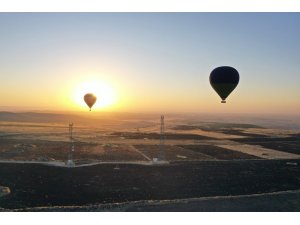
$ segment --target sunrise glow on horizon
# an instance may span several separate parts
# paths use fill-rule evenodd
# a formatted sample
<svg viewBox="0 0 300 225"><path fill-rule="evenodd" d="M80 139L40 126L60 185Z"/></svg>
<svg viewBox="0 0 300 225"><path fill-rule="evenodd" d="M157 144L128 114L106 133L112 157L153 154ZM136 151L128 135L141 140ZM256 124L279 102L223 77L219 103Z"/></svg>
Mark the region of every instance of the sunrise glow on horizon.
<svg viewBox="0 0 300 225"><path fill-rule="evenodd" d="M100 109L108 107L113 107L114 104L117 104L117 96L116 92L112 87L111 85L101 80L93 79L95 80L92 80L80 83L77 87L75 87L74 95L74 99L77 105L81 107L86 108L86 104L84 101L83 96L88 93L90 93L94 94L97 98L97 100L94 106L93 105L93 110Z"/></svg>
<svg viewBox="0 0 300 225"><path fill-rule="evenodd" d="M87 107L82 99L85 93L94 93L97 97L97 101L93 108L97 111L150 112L196 112L243 113L300 113L299 69L300 47L299 41L300 13L138 13L0 13L0 25L2 30L0 48L1 97L0 110L26 109L87 111ZM240 72L240 83L228 98L226 104L220 104L220 98L209 84L209 74L216 67L225 65L232 66Z"/></svg>

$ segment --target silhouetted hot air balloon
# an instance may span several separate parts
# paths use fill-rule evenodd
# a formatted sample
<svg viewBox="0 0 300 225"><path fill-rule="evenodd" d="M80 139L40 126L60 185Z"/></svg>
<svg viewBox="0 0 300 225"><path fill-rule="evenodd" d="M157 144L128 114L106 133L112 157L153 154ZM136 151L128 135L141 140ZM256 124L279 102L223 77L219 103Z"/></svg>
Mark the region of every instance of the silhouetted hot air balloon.
<svg viewBox="0 0 300 225"><path fill-rule="evenodd" d="M85 103L89 106L90 110L90 112L93 105L94 105L97 99L96 96L90 93L89 93L85 95L84 94L84 99Z"/></svg>
<svg viewBox="0 0 300 225"><path fill-rule="evenodd" d="M237 70L235 68L227 66L216 67L211 73L210 76L210 83L213 88L221 98L222 99L221 103L226 103L226 99L234 89L235 89L239 82L239 74Z"/></svg>

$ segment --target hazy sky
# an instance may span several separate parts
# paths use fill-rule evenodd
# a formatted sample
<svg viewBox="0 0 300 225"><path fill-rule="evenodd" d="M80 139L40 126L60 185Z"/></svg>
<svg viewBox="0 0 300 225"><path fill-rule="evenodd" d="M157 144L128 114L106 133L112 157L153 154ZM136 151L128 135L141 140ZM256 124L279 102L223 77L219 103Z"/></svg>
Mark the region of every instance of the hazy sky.
<svg viewBox="0 0 300 225"><path fill-rule="evenodd" d="M77 104L74 98L74 93L81 83L88 81L101 80L112 86L118 99L117 103L99 110L153 112L213 112L300 113L300 13L0 13L0 82L0 110L6 109L79 110L87 110ZM240 73L240 84L228 99L227 104L221 104L220 99L209 84L209 75L212 69L223 64L235 67Z"/></svg>

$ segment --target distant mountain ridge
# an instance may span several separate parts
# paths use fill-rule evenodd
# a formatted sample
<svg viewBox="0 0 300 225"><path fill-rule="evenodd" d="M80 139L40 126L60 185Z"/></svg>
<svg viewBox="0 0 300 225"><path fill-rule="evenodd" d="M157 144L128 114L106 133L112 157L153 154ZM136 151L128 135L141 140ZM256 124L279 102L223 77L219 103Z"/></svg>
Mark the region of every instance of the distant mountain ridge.
<svg viewBox="0 0 300 225"><path fill-rule="evenodd" d="M88 125L111 124L126 124L130 123L133 124L139 121L155 123L159 124L160 120L160 114L148 113L126 112L76 112L57 112L59 113L51 112L16 112L0 111L0 122L17 122L40 123L60 123L67 124L71 122ZM284 129L293 129L300 130L300 119L299 115L290 116L278 115L267 115L227 114L190 114L166 114L165 116L167 124L178 122L181 124L185 123L191 125L203 124L203 122L213 122L229 124L231 123L238 124L253 124L265 127Z"/></svg>
<svg viewBox="0 0 300 225"><path fill-rule="evenodd" d="M160 117L156 115L146 114L145 115L136 113L116 113L98 112L74 113L50 113L28 112L14 112L0 111L0 122L17 122L24 123L43 123L66 124L72 122L76 124L86 125L93 126L93 125L97 126L100 124L122 124L135 123L134 121L146 120L146 121L155 119Z"/></svg>
<svg viewBox="0 0 300 225"><path fill-rule="evenodd" d="M84 119L83 117L76 115L72 115L48 113L44 113L24 112L20 113L8 112L3 111L1 112L0 113L0 121L7 122L22 122L43 123L57 123L68 122L72 120L80 121Z"/></svg>

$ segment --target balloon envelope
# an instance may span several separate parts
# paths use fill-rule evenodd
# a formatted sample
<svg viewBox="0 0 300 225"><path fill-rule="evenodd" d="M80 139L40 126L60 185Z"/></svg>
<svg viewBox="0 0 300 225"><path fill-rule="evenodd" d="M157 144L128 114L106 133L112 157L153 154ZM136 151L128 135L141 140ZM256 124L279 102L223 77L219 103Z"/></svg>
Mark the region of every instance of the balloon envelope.
<svg viewBox="0 0 300 225"><path fill-rule="evenodd" d="M90 93L89 93L85 95L84 98L85 103L89 106L90 110L90 112L93 105L94 105L97 99L96 96Z"/></svg>
<svg viewBox="0 0 300 225"><path fill-rule="evenodd" d="M234 89L235 89L239 82L239 74L237 70L235 68L227 66L216 67L211 73L210 76L210 83L213 88L221 98L222 99L222 103L226 103L226 99Z"/></svg>

